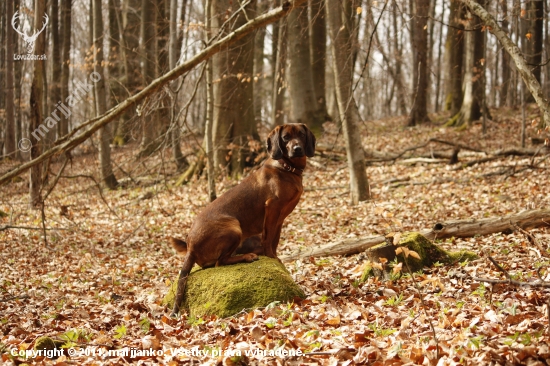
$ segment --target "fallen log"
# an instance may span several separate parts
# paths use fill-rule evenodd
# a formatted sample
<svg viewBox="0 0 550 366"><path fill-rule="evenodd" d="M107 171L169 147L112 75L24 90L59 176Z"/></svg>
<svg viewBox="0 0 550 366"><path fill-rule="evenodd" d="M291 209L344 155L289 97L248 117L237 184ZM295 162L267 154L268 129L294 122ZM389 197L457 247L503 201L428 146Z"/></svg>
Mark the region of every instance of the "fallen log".
<svg viewBox="0 0 550 366"><path fill-rule="evenodd" d="M542 209L540 210L530 210L502 217L480 219L460 220L456 220L440 223L436 223L432 229L419 232L430 240L454 237L458 237L463 238L478 235L487 235L500 232L513 232L516 226L525 230L538 227L550 227L550 209ZM287 262L306 257L317 257L341 255L351 255L360 253L385 241L385 236L375 236L357 239L350 239L297 251L291 254L280 257L282 261Z"/></svg>

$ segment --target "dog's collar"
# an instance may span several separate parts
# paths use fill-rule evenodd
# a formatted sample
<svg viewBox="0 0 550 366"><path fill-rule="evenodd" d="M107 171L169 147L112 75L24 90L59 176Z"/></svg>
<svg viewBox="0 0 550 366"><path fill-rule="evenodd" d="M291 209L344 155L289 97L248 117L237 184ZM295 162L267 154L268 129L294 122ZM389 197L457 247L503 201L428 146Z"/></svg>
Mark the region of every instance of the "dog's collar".
<svg viewBox="0 0 550 366"><path fill-rule="evenodd" d="M284 158L277 160L277 161L285 171L293 173L297 175L301 176L304 170L293 166L290 162L286 161Z"/></svg>

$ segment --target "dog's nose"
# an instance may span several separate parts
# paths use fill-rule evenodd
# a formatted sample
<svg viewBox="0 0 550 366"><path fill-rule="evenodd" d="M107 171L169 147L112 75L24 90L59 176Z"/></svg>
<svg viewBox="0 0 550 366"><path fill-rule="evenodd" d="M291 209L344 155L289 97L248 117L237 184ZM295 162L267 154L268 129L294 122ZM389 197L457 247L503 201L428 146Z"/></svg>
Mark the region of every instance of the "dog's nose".
<svg viewBox="0 0 550 366"><path fill-rule="evenodd" d="M303 155L303 150L302 146L297 145L293 147L293 151L295 155Z"/></svg>

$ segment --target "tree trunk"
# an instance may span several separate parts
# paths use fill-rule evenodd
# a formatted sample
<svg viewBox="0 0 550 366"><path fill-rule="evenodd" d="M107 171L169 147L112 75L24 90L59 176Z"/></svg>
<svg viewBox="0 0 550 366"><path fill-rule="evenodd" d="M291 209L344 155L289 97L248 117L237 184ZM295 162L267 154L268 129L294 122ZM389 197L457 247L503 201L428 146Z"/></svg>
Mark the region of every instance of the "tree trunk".
<svg viewBox="0 0 550 366"><path fill-rule="evenodd" d="M405 88L403 84L402 69L403 60L402 59L402 46L399 41L399 37L397 35L400 31L398 27L397 21L398 13L398 8L395 0L392 2L392 6L393 12L392 21L394 32L394 41L395 63L395 74L394 76L396 83L397 88L398 108L400 114L404 116L407 112L407 105L405 92ZM372 18L372 11L370 11L371 16Z"/></svg>
<svg viewBox="0 0 550 366"><path fill-rule="evenodd" d="M6 117L6 128L4 141L4 155L12 159L17 157L15 129L14 98L14 64L13 59L15 40L14 35L15 33L13 29L10 25L6 25L6 62L5 95ZM6 17L8 17L14 13L13 5L13 1L6 1Z"/></svg>
<svg viewBox="0 0 550 366"><path fill-rule="evenodd" d="M219 53L214 59L214 79L220 81L216 85L214 92L214 112L213 137L215 154L214 159L216 168L225 167L229 163L228 174L235 177L242 173L246 163L246 151L248 147L248 135L259 141L259 136L254 122L253 93L254 35L248 35L231 46ZM215 15L212 26L217 30L225 20L221 14L226 14L231 7L232 0L214 0L212 10ZM251 1L243 10L234 10L239 12L234 21L232 30L247 22L243 12L247 13L248 18L252 18L255 11L255 1Z"/></svg>
<svg viewBox="0 0 550 366"><path fill-rule="evenodd" d="M543 115L543 119L546 126L550 126L550 105L547 98L544 94L540 84L530 70L518 47L511 41L492 16L479 4L472 0L462 0L470 9L475 14L480 17L483 22L499 41L508 52L514 61L519 73L533 96Z"/></svg>
<svg viewBox="0 0 550 366"><path fill-rule="evenodd" d="M307 124L314 134L319 136L322 132L322 125L324 121L324 116L319 115L317 108L316 94L314 89L310 55L310 51L308 9L307 3L305 3L295 9L288 17L288 47L289 73L288 82L290 94L291 108L291 117L294 122Z"/></svg>
<svg viewBox="0 0 550 366"><path fill-rule="evenodd" d="M101 115L107 110L107 97L104 76L103 36L104 30L102 16L102 0L93 0L93 21L94 25L93 29L94 47L94 79L95 84L94 91L97 117ZM110 144L111 138L110 126L106 125L99 130L99 156L101 175L102 180L109 189L113 189L117 187L118 183L112 170Z"/></svg>
<svg viewBox="0 0 550 366"><path fill-rule="evenodd" d="M277 44L273 46L277 49L276 63L275 61L273 76L273 85L272 96L273 112L272 123L275 125L281 125L285 123L285 114L283 109L285 90L285 70L287 51L287 22L280 19L278 29Z"/></svg>
<svg viewBox="0 0 550 366"><path fill-rule="evenodd" d="M541 78L541 66L542 56L543 34L544 4L543 0L530 0L526 1L522 12L521 23L522 36L521 37L522 50L527 63L531 66L533 75L540 84ZM525 102L530 103L534 102L533 96L529 94L525 96Z"/></svg>
<svg viewBox="0 0 550 366"><path fill-rule="evenodd" d="M56 105L59 101L62 101L61 86L62 60L62 50L60 37L59 6L59 0L51 0L51 29L52 65L52 76L50 82L49 105L50 111L55 113ZM55 140L56 131L61 127L57 127L56 129L52 129L51 142ZM57 113L60 120L68 118L61 113ZM59 124L62 121L58 121Z"/></svg>
<svg viewBox="0 0 550 366"><path fill-rule="evenodd" d="M169 38L168 50L169 70L175 69L178 58L177 16L177 0L170 0ZM172 151L174 160L178 171L182 170L188 163L182 153L180 143L180 133L181 135L179 121L174 118L174 106L178 98L174 97L172 101L172 116L171 121L172 125L170 130L171 134ZM174 81L172 84L173 90L177 86ZM183 5L185 8L185 1Z"/></svg>
<svg viewBox="0 0 550 366"><path fill-rule="evenodd" d="M69 95L69 74L71 39L71 16L72 0L61 0L61 20L62 46L61 63L62 61L61 70L61 100L66 102ZM70 113L68 117L62 116L62 117L58 124L58 137L64 136L69 133L70 117Z"/></svg>
<svg viewBox="0 0 550 366"><path fill-rule="evenodd" d="M465 69L462 104L459 113L455 115L447 122L446 126L461 126L465 124L469 124L473 121L480 119L482 115L482 106L484 98L485 89L483 73L484 69L483 63L485 62L485 36L479 17L474 15L470 22L469 28L474 29L466 34L466 52ZM482 0L483 6L485 0Z"/></svg>
<svg viewBox="0 0 550 366"><path fill-rule="evenodd" d="M264 47L266 32L266 28L262 28L257 31L255 35L253 77L254 98L253 102L255 119L256 123L262 123L262 107L265 94L264 93L264 74L263 70L264 64ZM268 9L269 3L265 0L259 0L257 7L257 13L263 13Z"/></svg>
<svg viewBox="0 0 550 366"><path fill-rule="evenodd" d="M422 235L431 240L455 237L473 237L479 235L488 235L500 232L513 232L516 226L525 230L538 227L549 227L550 217L550 210L534 210L532 211L525 211L503 217L474 220L462 220L450 221L446 223L436 223L432 230L425 230L419 231ZM303 250L286 256L282 256L281 260L286 262L305 257L316 257L342 255L350 255L360 253L368 249L385 242L385 236L376 236L357 239L351 239L325 245L307 250Z"/></svg>
<svg viewBox="0 0 550 366"><path fill-rule="evenodd" d="M126 91L130 96L138 92L144 81L140 65L141 51L140 44L141 22L140 18L141 8L141 0L120 0L126 3L123 7L129 9L124 16L125 20L122 25L123 28L122 33L120 52L122 60L122 66L124 71L122 80ZM129 129L129 121L133 118L135 114L133 110L126 110L120 118L115 134L114 143L117 145L123 145L128 141Z"/></svg>
<svg viewBox="0 0 550 366"><path fill-rule="evenodd" d="M507 101L508 91L510 84L510 57L506 50L502 47L501 54L501 82L498 88L500 90L499 97L499 106L502 107L506 105ZM501 6L502 10L502 30L506 33L508 33L509 22L508 19L508 14L507 1L500 1Z"/></svg>
<svg viewBox="0 0 550 366"><path fill-rule="evenodd" d="M213 79L212 60L207 60L206 71L206 94L207 98L206 103L205 139L206 154L207 162L207 172L209 199L212 203L216 198L215 173L213 143L213 135L212 131L213 127L214 107L214 96L212 83ZM205 9L205 40L208 44L211 36L211 12L212 8L211 4L211 0L206 0Z"/></svg>
<svg viewBox="0 0 550 366"><path fill-rule="evenodd" d="M413 126L430 121L427 112L427 100L429 75L428 72L428 38L427 23L429 11L429 0L414 0L415 12L416 16L413 21L413 40L412 48L414 53L413 72L413 82L414 100L411 112L407 121L407 126Z"/></svg>
<svg viewBox="0 0 550 366"><path fill-rule="evenodd" d="M317 114L324 120L320 123L330 119L327 110L325 82L326 45L326 25L325 16L326 12L323 8L325 4L324 0L309 0L310 18L310 56L313 87L317 104Z"/></svg>
<svg viewBox="0 0 550 366"><path fill-rule="evenodd" d="M464 31L465 17L465 7L459 0L452 0L450 4L450 12L449 21L450 25L446 44L446 48L449 55L449 70L448 72L450 81L446 99L446 109L450 110L452 116L456 115L460 110L463 97L462 93L464 42L466 35Z"/></svg>
<svg viewBox="0 0 550 366"><path fill-rule="evenodd" d="M40 131L47 126L41 126L43 119L43 107L44 69L44 60L34 60L34 73L31 87L30 100L29 138L32 145L30 151L30 161L36 158L41 154L42 148L42 143L36 131ZM31 208L38 208L42 203L41 191L42 181L42 164L37 164L30 168L29 187ZM43 23L45 11L45 0L35 0L34 9L34 28L40 27ZM45 54L45 36L46 32L42 32L37 37L34 51L36 55L41 55Z"/></svg>
<svg viewBox="0 0 550 366"><path fill-rule="evenodd" d="M156 78L156 67L155 63L157 59L156 40L156 0L142 0L141 27L141 40L140 44L142 72L145 86ZM140 150L138 157L146 157L153 153L158 145L156 141L156 134L155 123L158 123L158 112L155 110L145 112L141 117L142 131Z"/></svg>
<svg viewBox="0 0 550 366"><path fill-rule="evenodd" d="M353 70L353 59L348 56L352 54L352 35L348 27L343 23L342 19L351 20L353 13L344 11L338 0L327 0L326 9L332 43L331 48L332 52L334 76L340 118L342 122L344 138L346 143L347 158L350 175L350 189L351 201L353 205L370 198L370 189L366 172L365 161L360 132L353 112L354 104L352 92Z"/></svg>

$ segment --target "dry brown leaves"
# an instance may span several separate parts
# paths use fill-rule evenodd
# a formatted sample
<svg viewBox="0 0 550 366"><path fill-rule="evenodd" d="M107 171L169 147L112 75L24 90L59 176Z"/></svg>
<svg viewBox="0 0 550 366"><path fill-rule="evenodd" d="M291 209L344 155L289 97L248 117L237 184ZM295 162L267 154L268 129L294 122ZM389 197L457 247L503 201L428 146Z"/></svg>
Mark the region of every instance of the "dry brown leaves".
<svg viewBox="0 0 550 366"><path fill-rule="evenodd" d="M449 267L437 266L414 276L427 306L423 307L411 276L391 282L360 281L366 259L362 254L344 258L303 259L286 265L296 280L306 291L308 299L296 304L275 304L265 309L244 312L229 319L204 318L171 320L160 302L171 280L177 275L181 262L166 243L169 235L184 236L197 213L205 204L207 196L203 179L183 187L171 187L164 175L167 157L158 156L135 165L130 147L115 151L115 159L136 181L116 191L102 192L108 205L102 200L94 183L86 178L64 179L46 203L46 226L66 229L48 231L48 246L44 245L40 230L11 229L0 232L0 349L3 363L40 362L46 364L180 364L269 365L438 364L477 363L541 365L550 362L548 326L549 290L482 284L472 281L470 276L504 278L484 256L491 254L514 278L529 281L540 278L550 280L549 263L521 233L501 234L440 243L448 249L466 248L480 254L480 260ZM443 163L407 165L396 163L375 163L367 167L374 200L351 207L348 203L348 173L341 155L316 156L304 176L306 190L299 205L286 221L280 243L280 253L349 238L428 228L437 221L498 216L532 208L549 208L549 161L542 161L536 169L520 170L529 164L530 158L511 157L459 170ZM519 123L515 115L500 117L501 123L490 123L489 135L483 138L477 125L464 132L428 126L405 130L399 127L403 120L395 119L365 123L364 145L383 152L397 152L435 136L488 150L517 146ZM0 209L8 214L0 224L41 227L40 212L27 209L26 182L18 182L2 188ZM62 356L52 359L30 353L37 338L45 335L66 341ZM98 174L94 154L75 158L66 175ZM542 229L531 231L546 248L550 243L550 230ZM394 187L388 181L407 177L418 184ZM343 144L334 133L327 133L322 142ZM466 151L458 156L464 161L480 157ZM235 183L219 181L219 192ZM432 145L414 154L429 154ZM504 174L481 176L506 169ZM429 322L434 324L436 341Z"/></svg>

